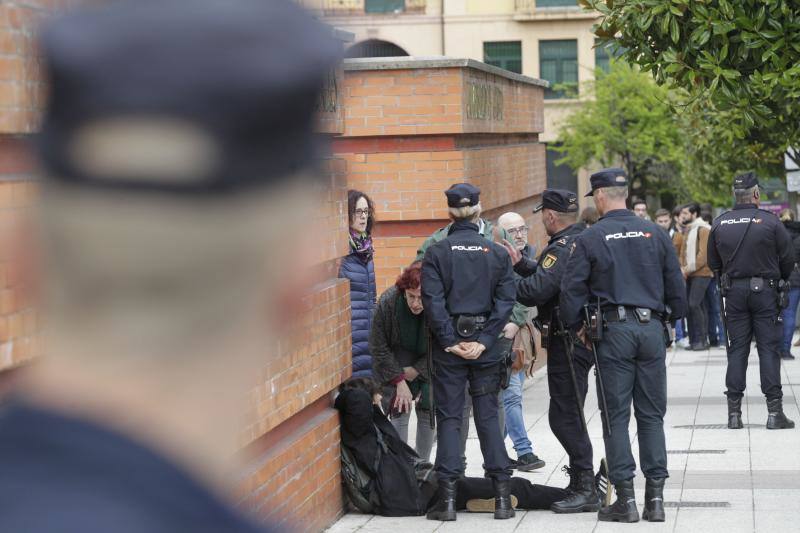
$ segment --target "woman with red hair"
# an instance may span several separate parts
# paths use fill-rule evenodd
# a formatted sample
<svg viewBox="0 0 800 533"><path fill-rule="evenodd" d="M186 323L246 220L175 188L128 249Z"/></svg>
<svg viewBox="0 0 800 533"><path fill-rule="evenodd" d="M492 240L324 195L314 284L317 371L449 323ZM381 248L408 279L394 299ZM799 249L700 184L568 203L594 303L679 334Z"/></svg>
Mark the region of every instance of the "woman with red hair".
<svg viewBox="0 0 800 533"><path fill-rule="evenodd" d="M416 438L416 451L423 460L429 460L435 434L431 426L431 413L428 390L430 377L427 361L428 332L423 313L421 294L421 261L416 261L402 271L395 284L381 295L373 319L369 340L369 348L373 358L373 376L384 388L384 407L404 442L408 442L408 428L411 408L414 403L418 420Z"/></svg>

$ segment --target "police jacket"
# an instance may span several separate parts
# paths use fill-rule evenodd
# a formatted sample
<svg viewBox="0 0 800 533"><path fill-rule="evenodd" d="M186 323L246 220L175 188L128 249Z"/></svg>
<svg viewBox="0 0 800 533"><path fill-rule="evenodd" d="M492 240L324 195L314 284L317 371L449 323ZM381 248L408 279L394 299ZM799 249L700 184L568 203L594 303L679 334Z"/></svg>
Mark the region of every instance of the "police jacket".
<svg viewBox="0 0 800 533"><path fill-rule="evenodd" d="M65 532L163 533L190 532L265 533L265 529L257 526L217 497L215 492L199 484L195 475L127 436L89 421L35 407L19 401L4 404L0 420L0 496L5 503L0 518L0 532Z"/></svg>
<svg viewBox="0 0 800 533"><path fill-rule="evenodd" d="M754 204L737 204L732 210L718 217L713 224L708 245L708 262L713 271L727 274L732 279L758 277L772 280L781 279L787 280L791 275L795 262L794 251L790 237L784 226L774 214L760 209Z"/></svg>
<svg viewBox="0 0 800 533"><path fill-rule="evenodd" d="M451 347L463 341L477 341L484 345L487 351L491 348L508 322L516 300L516 294L511 260L506 250L501 246L488 241L478 232L478 226L468 222L459 221L451 225L447 237L431 245L425 253L422 270L422 297L426 315L432 333L442 348ZM454 321L461 315L488 317L484 326L476 338L467 339L457 336Z"/></svg>
<svg viewBox="0 0 800 533"><path fill-rule="evenodd" d="M571 255L562 278L560 304L561 317L567 326L574 326L581 322L583 304L599 304L602 309L620 306L648 308L663 315L669 305L673 318L684 317L686 310L686 289L674 247L667 234L653 222L642 219L625 209L611 210L596 223L577 236L571 247Z"/></svg>
<svg viewBox="0 0 800 533"><path fill-rule="evenodd" d="M491 221L481 218L478 222L478 231L480 235L491 242L495 242L495 230L497 230L498 238L508 241L512 240L506 230L499 226L495 227ZM417 251L416 261L421 261L429 247L433 244L440 241L448 236L452 223L439 229L426 239ZM528 312L527 308L520 304L514 306L510 321L518 326L522 327L527 320ZM535 261L531 261L534 268L535 268Z"/></svg>
<svg viewBox="0 0 800 533"><path fill-rule="evenodd" d="M539 318L546 323L554 319L552 315L553 309L557 306L563 274L569 257L569 253L572 242L583 230L582 226L575 224L560 231L551 237L547 245L542 251L539 257L538 266L533 274L517 281L517 301L528 306L537 306ZM523 274L527 271L527 267L521 260L515 268L515 272Z"/></svg>

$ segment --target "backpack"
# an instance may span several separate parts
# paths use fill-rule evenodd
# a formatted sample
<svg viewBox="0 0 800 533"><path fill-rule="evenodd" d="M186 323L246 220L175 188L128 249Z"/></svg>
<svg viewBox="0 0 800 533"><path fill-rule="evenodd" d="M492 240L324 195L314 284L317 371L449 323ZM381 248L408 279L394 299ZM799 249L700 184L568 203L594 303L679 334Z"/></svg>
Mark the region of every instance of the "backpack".
<svg viewBox="0 0 800 533"><path fill-rule="evenodd" d="M363 513L368 514L374 514L379 502L375 486L375 482L368 472L361 468L356 461L352 453L347 446L341 445L341 454L343 482L348 499L354 507ZM379 447L379 451L376 459L375 470L379 467L382 452Z"/></svg>
<svg viewBox="0 0 800 533"><path fill-rule="evenodd" d="M363 513L387 516L418 516L424 513L425 509L420 503L422 499L414 464L408 461L408 451L415 452L402 443L402 449L396 451L388 446L380 429L374 425L378 448L373 468L376 473L375 478L365 469L360 466L347 446L342 445L342 470L345 489L351 504Z"/></svg>

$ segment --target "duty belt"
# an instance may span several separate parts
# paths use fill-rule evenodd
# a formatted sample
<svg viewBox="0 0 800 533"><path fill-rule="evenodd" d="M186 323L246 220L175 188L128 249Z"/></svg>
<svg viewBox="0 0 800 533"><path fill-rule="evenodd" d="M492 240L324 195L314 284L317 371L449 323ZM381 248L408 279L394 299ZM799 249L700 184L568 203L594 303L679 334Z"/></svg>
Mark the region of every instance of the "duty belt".
<svg viewBox="0 0 800 533"><path fill-rule="evenodd" d="M604 309L602 314L604 322L622 322L629 321L647 322L651 320L663 320L661 313L645 308L639 308L627 306L619 306ZM642 315L649 315L647 320L642 320Z"/></svg>
<svg viewBox="0 0 800 533"><path fill-rule="evenodd" d="M753 276L751 277L729 278L731 283L738 282L744 284L750 284L752 279L762 279L766 285L772 288L778 288L781 279L769 279L758 276Z"/></svg>
<svg viewBox="0 0 800 533"><path fill-rule="evenodd" d="M466 338L472 337L477 333L483 330L489 318L485 315L458 315L453 318L456 331L461 337Z"/></svg>

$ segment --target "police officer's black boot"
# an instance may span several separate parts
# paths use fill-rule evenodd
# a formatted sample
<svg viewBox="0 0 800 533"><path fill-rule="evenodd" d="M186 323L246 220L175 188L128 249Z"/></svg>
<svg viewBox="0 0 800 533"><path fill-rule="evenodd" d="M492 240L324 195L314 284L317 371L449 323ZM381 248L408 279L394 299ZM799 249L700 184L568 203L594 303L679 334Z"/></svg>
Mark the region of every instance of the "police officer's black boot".
<svg viewBox="0 0 800 533"><path fill-rule="evenodd" d="M438 490L435 505L428 512L426 516L427 520L450 521L455 521L457 516L456 507L456 480L439 480L438 485Z"/></svg>
<svg viewBox="0 0 800 533"><path fill-rule="evenodd" d="M777 398L772 400L767 400L768 414L768 418L766 426L767 429L790 429L796 427L793 421L787 418L782 409L782 398Z"/></svg>
<svg viewBox="0 0 800 533"><path fill-rule="evenodd" d="M665 522L665 514L663 500L663 495L664 479L646 479L645 501L645 505L642 517L645 520L652 522Z"/></svg>
<svg viewBox="0 0 800 533"><path fill-rule="evenodd" d="M728 406L728 429L742 429L743 425L741 415L741 407L742 397L735 399L728 396L727 400Z"/></svg>
<svg viewBox="0 0 800 533"><path fill-rule="evenodd" d="M639 521L639 513L636 505L634 492L633 479L616 483L615 488L617 499L611 506L601 508L598 513L598 521L631 523Z"/></svg>
<svg viewBox="0 0 800 533"><path fill-rule="evenodd" d="M592 470L571 470L570 475L574 478L574 482L569 485L571 489L565 499L552 504L551 509L553 512L561 514L585 512L597 512L600 508L600 503L596 486L594 474Z"/></svg>
<svg viewBox="0 0 800 533"><path fill-rule="evenodd" d="M515 517L515 512L512 504L510 492L510 482L507 480L493 480L493 483L495 495L495 506L494 519L509 519Z"/></svg>

